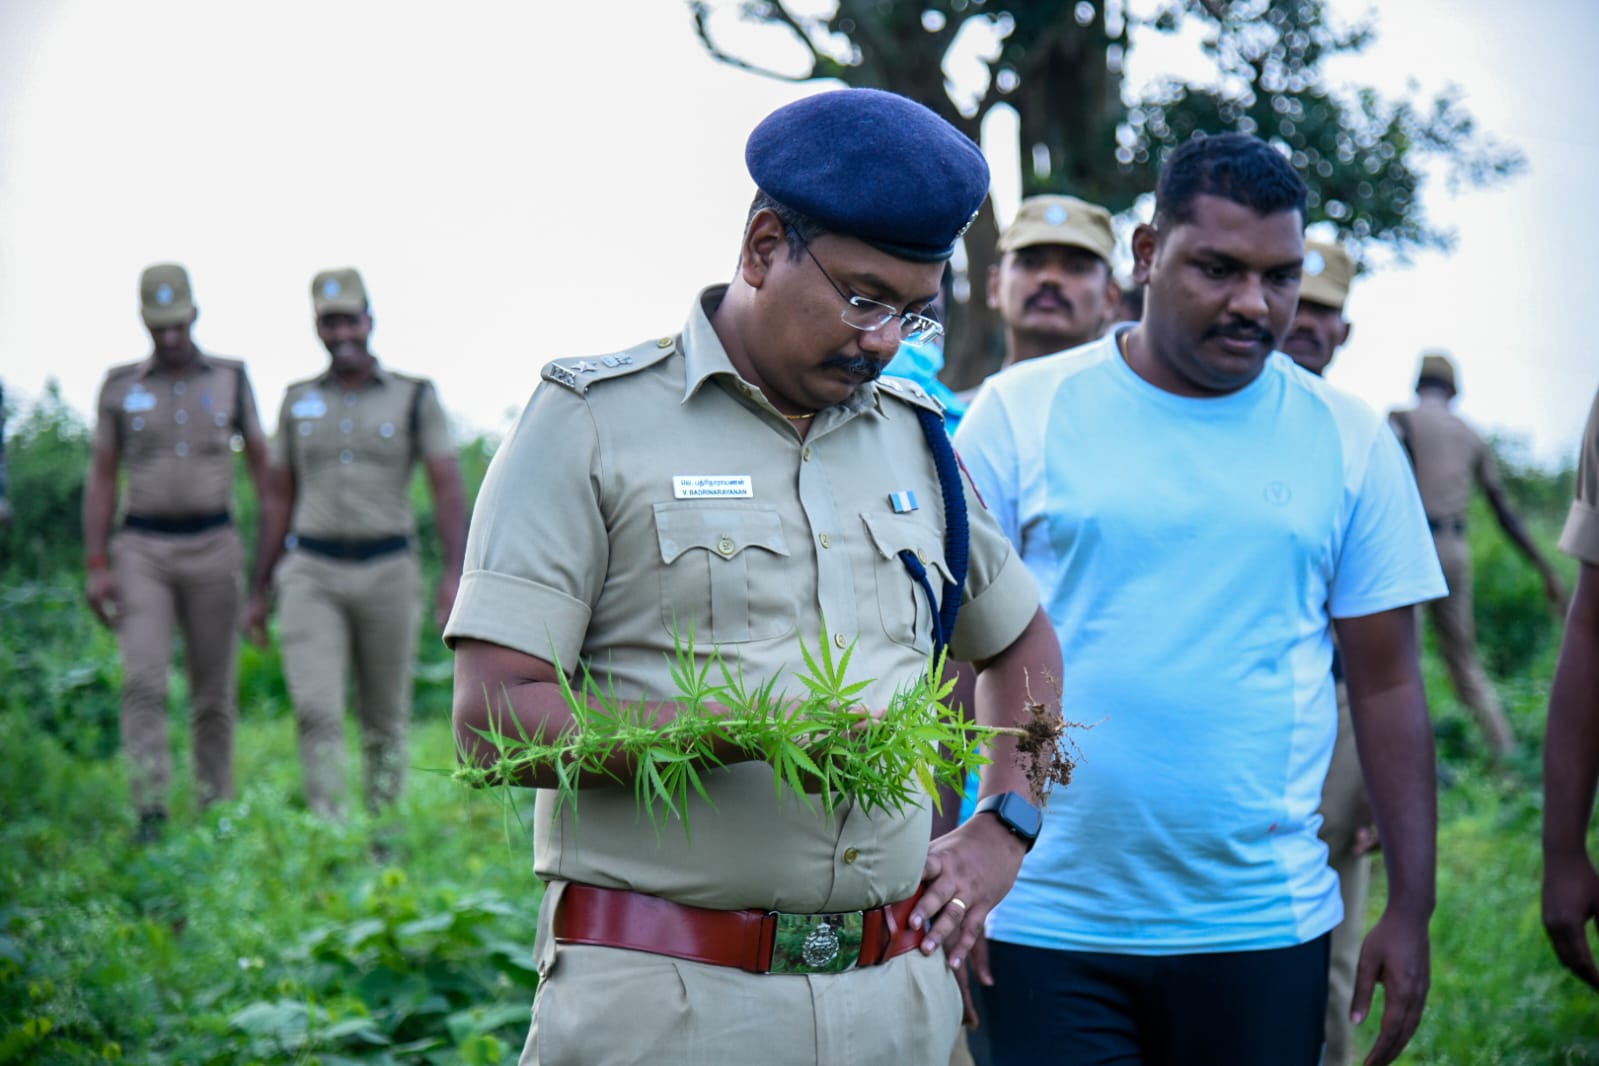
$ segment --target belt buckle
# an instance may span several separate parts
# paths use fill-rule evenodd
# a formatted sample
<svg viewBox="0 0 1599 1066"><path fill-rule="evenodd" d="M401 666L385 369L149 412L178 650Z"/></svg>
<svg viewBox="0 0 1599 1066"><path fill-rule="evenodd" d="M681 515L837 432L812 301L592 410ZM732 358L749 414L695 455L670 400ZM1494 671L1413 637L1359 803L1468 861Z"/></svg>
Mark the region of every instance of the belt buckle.
<svg viewBox="0 0 1599 1066"><path fill-rule="evenodd" d="M810 974L838 973L857 967L863 942L864 911L827 914L797 914L774 911L768 913L777 921L769 973Z"/></svg>

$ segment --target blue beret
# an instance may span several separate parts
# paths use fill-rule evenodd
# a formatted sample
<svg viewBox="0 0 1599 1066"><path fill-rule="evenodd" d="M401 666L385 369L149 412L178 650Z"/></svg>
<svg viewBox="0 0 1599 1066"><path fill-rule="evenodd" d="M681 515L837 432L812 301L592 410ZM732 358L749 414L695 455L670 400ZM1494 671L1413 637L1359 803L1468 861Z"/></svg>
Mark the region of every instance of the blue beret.
<svg viewBox="0 0 1599 1066"><path fill-rule="evenodd" d="M947 260L988 194L989 169L978 146L931 110L903 96L874 89L847 89L816 94L780 108L762 121L750 135L745 152L748 170L758 187L778 202L813 219L828 231L862 240L896 257L921 262Z"/></svg>

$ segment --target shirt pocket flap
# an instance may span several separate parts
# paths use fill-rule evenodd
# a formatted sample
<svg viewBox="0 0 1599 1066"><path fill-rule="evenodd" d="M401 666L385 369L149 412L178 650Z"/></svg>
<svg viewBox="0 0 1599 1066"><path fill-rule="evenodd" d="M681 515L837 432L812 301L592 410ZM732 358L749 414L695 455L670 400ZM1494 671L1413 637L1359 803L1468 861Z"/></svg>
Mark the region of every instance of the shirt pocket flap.
<svg viewBox="0 0 1599 1066"><path fill-rule="evenodd" d="M780 517L775 508L768 505L737 507L674 502L654 504L655 521L662 561L669 565L689 550L700 549L731 560L747 549L758 548L780 556L790 556Z"/></svg>
<svg viewBox="0 0 1599 1066"><path fill-rule="evenodd" d="M863 513L861 516L872 542L885 559L899 562L899 551L910 550L931 572L936 571L945 583L953 583L954 579L945 559L942 532L906 516Z"/></svg>

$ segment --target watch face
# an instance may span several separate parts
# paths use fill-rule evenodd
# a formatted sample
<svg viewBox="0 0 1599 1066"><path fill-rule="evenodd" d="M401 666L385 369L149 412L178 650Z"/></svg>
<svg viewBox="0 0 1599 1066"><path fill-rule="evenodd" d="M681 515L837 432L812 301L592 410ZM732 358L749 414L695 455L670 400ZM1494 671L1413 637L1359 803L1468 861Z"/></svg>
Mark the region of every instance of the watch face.
<svg viewBox="0 0 1599 1066"><path fill-rule="evenodd" d="M996 813L1019 833L1032 838L1036 838L1041 828L1041 812L1017 793L1012 792L1004 794L997 809Z"/></svg>

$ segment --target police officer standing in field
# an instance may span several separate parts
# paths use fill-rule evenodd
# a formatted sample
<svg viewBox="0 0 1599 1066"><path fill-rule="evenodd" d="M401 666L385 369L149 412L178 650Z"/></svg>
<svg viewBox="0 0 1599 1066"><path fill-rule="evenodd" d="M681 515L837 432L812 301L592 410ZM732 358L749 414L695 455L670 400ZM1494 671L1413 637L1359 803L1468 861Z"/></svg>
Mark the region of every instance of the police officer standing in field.
<svg viewBox="0 0 1599 1066"><path fill-rule="evenodd" d="M1495 758L1503 757L1515 748L1512 728L1493 685L1482 666L1477 652L1472 592L1472 564L1466 517L1474 484L1481 487L1504 533L1539 571L1550 603L1563 614L1567 598L1558 576L1522 526L1501 484L1493 451L1451 408L1457 392L1456 367L1446 354L1434 352L1423 356L1416 388L1418 400L1414 407L1390 412L1390 422L1410 456L1450 594L1427 605L1438 644L1458 696L1475 715Z"/></svg>
<svg viewBox="0 0 1599 1066"><path fill-rule="evenodd" d="M197 314L186 270L173 263L146 268L140 283L142 314L154 345L149 358L112 368L101 385L83 515L88 601L99 620L117 631L124 672L121 731L141 840L155 839L165 821L171 769L167 702L173 626L181 627L189 679L194 766L202 805L234 797L237 626L244 565L240 540L231 522L235 439L239 440L260 500L263 530L271 511L264 492L269 454L244 364L201 353L190 334ZM127 496L120 531L111 536L117 508L119 471L125 474Z"/></svg>
<svg viewBox="0 0 1599 1066"><path fill-rule="evenodd" d="M1579 560L1580 568L1550 695L1544 757L1543 890L1543 921L1558 958L1572 972L1599 991L1599 971L1591 947L1590 930L1599 930L1599 876L1587 847L1599 775L1599 396L1596 392L1587 422L1578 466L1577 491L1560 538L1559 548Z"/></svg>
<svg viewBox="0 0 1599 1066"><path fill-rule="evenodd" d="M1346 1066L1353 1054L1354 1027L1350 1015L1360 948L1364 935L1372 851L1376 841L1355 742L1340 654L1335 646L1333 660L1338 716L1337 735L1322 794L1320 838L1329 850L1329 864L1338 875L1344 916L1330 938L1326 1042L1322 1066ZM1337 243L1306 241L1298 307L1281 349L1303 368L1321 377L1352 331L1343 311L1355 271L1350 255Z"/></svg>
<svg viewBox="0 0 1599 1066"><path fill-rule="evenodd" d="M347 669L354 664L366 803L374 814L392 805L403 791L407 762L407 734L421 607L421 574L409 488L414 465L421 461L431 489L444 566L435 598L435 617L441 626L455 600L465 540L465 505L458 463L433 383L384 368L367 348L373 322L363 281L353 268L321 271L311 283L317 333L332 358L324 374L289 386L280 411L270 483L277 523L260 551L246 623L255 640L264 644L269 592L274 580L281 614L279 629L285 673L295 708L307 801L312 810L330 819L343 817L345 806L345 700Z"/></svg>
<svg viewBox="0 0 1599 1066"><path fill-rule="evenodd" d="M1016 217L998 241L999 261L990 267L987 283L988 305L1000 313L1005 326L1005 356L1001 367L1076 347L1098 338L1115 318L1121 294L1111 264L1116 243L1110 214L1104 207L1067 196L1041 195L1023 200Z"/></svg>
<svg viewBox="0 0 1599 1066"><path fill-rule="evenodd" d="M664 727L677 717L671 659L690 632L703 668L713 648L750 685L798 691L802 643L849 649L861 707L875 712L924 673L937 640L979 667L977 720L1020 725L1028 692L1048 700L1059 652L1030 578L956 465L936 403L905 380L878 376L903 340L931 339L940 329L927 315L945 262L988 191L988 169L977 147L926 108L890 93L849 88L808 97L768 115L747 141L746 162L757 187L732 281L701 291L682 331L605 358L556 360L492 464L476 508L460 597L445 635L456 651L455 732L469 759L493 767L499 755L482 731L554 735L573 721L560 681L581 668ZM535 951L541 975L524 1063L939 1063L948 1057L962 1016L956 970L1037 833L1038 813L1010 743L997 743L984 773L979 814L930 845L927 808L867 811L848 801L830 813L774 788L772 767L735 748L705 774L706 795L686 798L692 837L675 821L661 829L637 810L631 767L614 759L614 777L589 782L576 810L556 807L553 770L534 772L536 872L547 881ZM808 930L818 951L779 960L770 947L775 931ZM825 936L834 923L873 931L857 954Z"/></svg>

